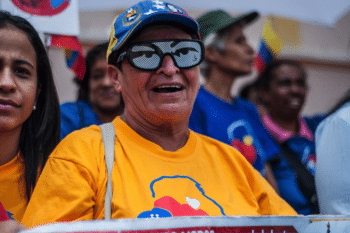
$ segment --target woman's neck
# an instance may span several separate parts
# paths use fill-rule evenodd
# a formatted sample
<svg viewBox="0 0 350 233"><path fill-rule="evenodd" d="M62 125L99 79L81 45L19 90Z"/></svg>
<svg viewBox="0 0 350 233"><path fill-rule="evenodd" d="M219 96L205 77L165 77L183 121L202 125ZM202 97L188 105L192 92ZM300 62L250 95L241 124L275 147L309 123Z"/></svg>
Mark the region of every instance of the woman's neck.
<svg viewBox="0 0 350 233"><path fill-rule="evenodd" d="M293 132L291 133L297 134L299 131L299 121L298 116L288 117L281 117L277 114L278 115L273 114L269 114L270 117L273 121L276 124L282 129L286 131Z"/></svg>
<svg viewBox="0 0 350 233"><path fill-rule="evenodd" d="M0 134L0 166L5 164L9 162L14 158L15 158L19 151L19 142L21 130L21 126L17 129L9 132L10 131L5 132L1 131Z"/></svg>

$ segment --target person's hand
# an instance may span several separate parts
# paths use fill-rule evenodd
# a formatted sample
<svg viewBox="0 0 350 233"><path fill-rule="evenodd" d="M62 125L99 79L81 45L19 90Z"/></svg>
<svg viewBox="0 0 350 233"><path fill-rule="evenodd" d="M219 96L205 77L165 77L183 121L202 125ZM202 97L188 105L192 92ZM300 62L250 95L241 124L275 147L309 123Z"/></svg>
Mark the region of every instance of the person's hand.
<svg viewBox="0 0 350 233"><path fill-rule="evenodd" d="M22 230L25 230L26 228L24 226L17 222L13 220L8 220L6 221L0 221L0 225L1 233L17 233Z"/></svg>

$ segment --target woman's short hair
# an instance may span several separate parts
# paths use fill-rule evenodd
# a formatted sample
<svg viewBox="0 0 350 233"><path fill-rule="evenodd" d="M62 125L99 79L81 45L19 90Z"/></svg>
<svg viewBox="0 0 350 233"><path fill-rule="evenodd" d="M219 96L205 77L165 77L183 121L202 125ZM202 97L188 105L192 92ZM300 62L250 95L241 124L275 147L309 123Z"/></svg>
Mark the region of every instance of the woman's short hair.
<svg viewBox="0 0 350 233"><path fill-rule="evenodd" d="M44 45L38 33L30 23L25 19L21 17L13 15L6 11L0 11L0 29L12 25L26 34L36 53L38 88L40 88L40 92L37 98L36 107L27 120L23 124L19 144L20 150L24 158L26 191L27 201L29 201L32 192L35 186L40 170L45 164L49 156L60 140L60 116L59 101L48 56Z"/></svg>

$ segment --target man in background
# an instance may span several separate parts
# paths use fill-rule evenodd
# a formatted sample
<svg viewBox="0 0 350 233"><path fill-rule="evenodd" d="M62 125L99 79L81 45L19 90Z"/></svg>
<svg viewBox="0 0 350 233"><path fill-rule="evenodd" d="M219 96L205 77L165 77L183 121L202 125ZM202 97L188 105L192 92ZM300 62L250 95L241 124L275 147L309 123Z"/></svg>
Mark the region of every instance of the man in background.
<svg viewBox="0 0 350 233"><path fill-rule="evenodd" d="M269 180L268 175L265 170L264 161L278 153L278 149L263 127L256 107L250 102L244 99L232 96L231 91L232 87L237 79L252 72L255 53L252 47L250 46L244 33L244 29L260 16L257 12L251 12L234 17L232 17L226 12L222 10L215 10L207 13L198 18L198 22L200 27L200 33L206 47L206 54L205 63L202 67L202 72L206 81L201 87L194 105L189 125L191 129L197 132L219 140L234 147L240 151L253 166Z"/></svg>

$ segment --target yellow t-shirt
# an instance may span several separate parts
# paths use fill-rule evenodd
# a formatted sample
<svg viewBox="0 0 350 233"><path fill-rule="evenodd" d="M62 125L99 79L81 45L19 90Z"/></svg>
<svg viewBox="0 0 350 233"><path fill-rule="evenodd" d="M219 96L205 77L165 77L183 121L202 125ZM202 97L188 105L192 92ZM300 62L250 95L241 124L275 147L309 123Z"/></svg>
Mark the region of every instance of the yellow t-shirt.
<svg viewBox="0 0 350 233"><path fill-rule="evenodd" d="M296 213L286 202L279 197L267 182L247 161L239 152L232 147L210 138L190 131L190 136L185 146L175 152L164 151L160 146L145 139L139 135L118 117L113 122L116 130L115 151L115 160L112 175L113 196L112 203L112 218L159 217L205 215L216 216L221 215L295 215ZM104 217L104 201L107 176L101 132L99 126L92 126L73 133L66 137L57 147L51 155L40 177L22 221L26 226L31 227L41 224L62 221L100 219Z"/></svg>
<svg viewBox="0 0 350 233"><path fill-rule="evenodd" d="M9 213L10 217L20 222L22 218L27 205L24 171L24 162L22 158L19 153L16 157L9 162L1 166L0 167L0 201L3 205L6 211Z"/></svg>

